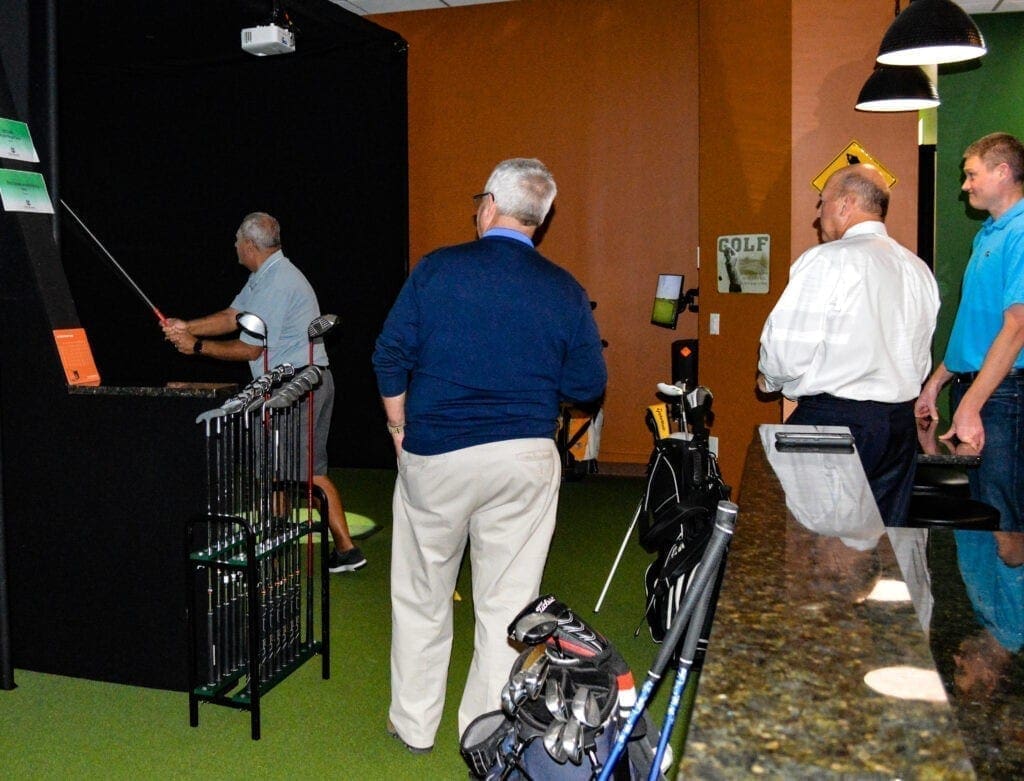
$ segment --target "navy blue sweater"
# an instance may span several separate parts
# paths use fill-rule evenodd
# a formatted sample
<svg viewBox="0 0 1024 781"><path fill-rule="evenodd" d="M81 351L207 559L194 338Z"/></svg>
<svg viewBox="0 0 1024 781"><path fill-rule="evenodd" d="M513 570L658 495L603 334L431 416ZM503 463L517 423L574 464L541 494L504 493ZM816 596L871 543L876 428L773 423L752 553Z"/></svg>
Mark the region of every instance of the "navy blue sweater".
<svg viewBox="0 0 1024 781"><path fill-rule="evenodd" d="M389 398L407 392L404 449L419 455L432 455L480 444L511 439L554 436L560 400L591 401L603 395L607 377L601 343L587 294L571 274L547 260L529 245L511 238L490 235L474 242L438 250L424 257L406 281L377 339L373 362L381 395Z"/></svg>

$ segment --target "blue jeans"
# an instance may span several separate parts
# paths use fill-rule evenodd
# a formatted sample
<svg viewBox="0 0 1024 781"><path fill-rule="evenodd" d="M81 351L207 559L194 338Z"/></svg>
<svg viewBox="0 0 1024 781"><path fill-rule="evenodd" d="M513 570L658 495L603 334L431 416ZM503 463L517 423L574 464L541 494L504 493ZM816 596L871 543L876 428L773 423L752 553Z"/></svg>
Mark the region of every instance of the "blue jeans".
<svg viewBox="0 0 1024 781"><path fill-rule="evenodd" d="M844 399L826 394L800 397L797 408L787 420L787 424L848 426L855 441L856 449L883 522L887 526L905 526L913 487L917 447L916 428L912 402L890 403Z"/></svg>
<svg viewBox="0 0 1024 781"><path fill-rule="evenodd" d="M1000 514L1000 529L1006 531L1024 531L1024 516L1021 511L1024 500L1024 376L1006 377L982 407L981 416L985 434L985 440L980 467L969 470L971 496L996 508ZM954 413L971 383L954 378L950 392L951 408Z"/></svg>

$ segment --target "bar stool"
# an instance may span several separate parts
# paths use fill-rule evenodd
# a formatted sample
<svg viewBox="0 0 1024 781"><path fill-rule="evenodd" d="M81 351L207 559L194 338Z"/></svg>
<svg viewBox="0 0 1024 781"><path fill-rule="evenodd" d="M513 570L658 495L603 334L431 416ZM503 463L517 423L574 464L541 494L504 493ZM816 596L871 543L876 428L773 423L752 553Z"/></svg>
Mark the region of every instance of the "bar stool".
<svg viewBox="0 0 1024 781"><path fill-rule="evenodd" d="M970 492L967 472L965 467L954 465L923 463L919 463L916 467L913 490L914 494L922 494L951 496L961 498L970 498Z"/></svg>
<svg viewBox="0 0 1024 781"><path fill-rule="evenodd" d="M917 528L946 528L997 531L999 527L1000 516L998 511L990 505L968 498L935 492L931 493L919 493L916 488L911 499L907 520L907 526Z"/></svg>

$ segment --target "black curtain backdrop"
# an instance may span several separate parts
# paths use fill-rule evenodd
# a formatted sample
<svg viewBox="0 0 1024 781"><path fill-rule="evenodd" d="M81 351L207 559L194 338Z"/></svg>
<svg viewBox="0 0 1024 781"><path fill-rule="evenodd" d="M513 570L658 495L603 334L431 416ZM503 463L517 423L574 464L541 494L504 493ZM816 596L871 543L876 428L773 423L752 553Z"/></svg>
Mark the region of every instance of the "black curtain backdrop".
<svg viewBox="0 0 1024 781"><path fill-rule="evenodd" d="M373 343L408 268L406 102L406 45L400 37L325 1L283 3L298 30L296 53L258 58L240 50L240 30L270 21L272 3L231 0L139 0L135 2L59 3L59 153L62 197L165 315L191 318L226 307L244 283L247 272L238 265L233 245L235 229L248 211L266 211L280 219L284 252L307 276L317 292L322 311L340 315L342 325L326 342L338 390L329 448L332 466L387 466L394 464L370 364ZM82 325L86 329L104 385L162 385L169 381L249 381L247 366L181 356L164 342L156 318L68 215L61 216L61 254Z"/></svg>
<svg viewBox="0 0 1024 781"><path fill-rule="evenodd" d="M274 213L282 221L285 250L317 288L322 309L340 315L343 327L327 345L339 389L330 448L333 466L380 466L394 463L370 368L371 346L407 270L406 48L401 38L323 0L285 2L300 31L297 53L260 59L240 51L240 29L268 21L271 4L238 0L113 0L108 2L1 0L0 10L0 116L27 121L41 158L37 165L4 161L4 167L40 171L55 203L64 198L165 314L189 317L226 307L245 280L232 248L234 232L245 213L258 209ZM179 690L186 687L185 597L189 580L184 533L186 519L203 507L203 437L195 416L219 404L211 395L166 392L167 380L247 380L247 368L180 356L165 344L155 318L70 218L0 211L0 417L2 425L2 514L10 607L10 648L16 668ZM105 387L68 390L51 330L79 326L86 328Z"/></svg>

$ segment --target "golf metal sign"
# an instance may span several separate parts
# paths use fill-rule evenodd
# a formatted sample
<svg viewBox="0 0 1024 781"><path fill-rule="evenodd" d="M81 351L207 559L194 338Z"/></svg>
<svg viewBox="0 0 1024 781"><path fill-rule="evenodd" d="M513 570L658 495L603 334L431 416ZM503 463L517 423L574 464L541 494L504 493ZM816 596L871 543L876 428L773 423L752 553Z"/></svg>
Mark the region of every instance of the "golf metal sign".
<svg viewBox="0 0 1024 781"><path fill-rule="evenodd" d="M716 243L717 249L717 265L718 293L756 293L765 294L769 292L770 234L739 234L719 236Z"/></svg>

